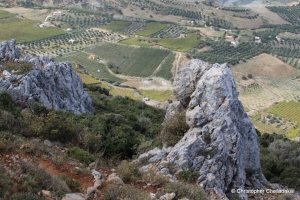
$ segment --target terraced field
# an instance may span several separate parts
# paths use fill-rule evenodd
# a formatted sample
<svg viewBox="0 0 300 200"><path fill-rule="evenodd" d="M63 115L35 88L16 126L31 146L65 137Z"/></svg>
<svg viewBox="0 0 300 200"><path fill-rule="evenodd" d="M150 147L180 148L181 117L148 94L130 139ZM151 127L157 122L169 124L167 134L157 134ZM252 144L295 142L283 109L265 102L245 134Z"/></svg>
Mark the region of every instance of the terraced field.
<svg viewBox="0 0 300 200"><path fill-rule="evenodd" d="M54 59L57 61L67 61L74 62L83 66L86 70L88 74L89 75L96 79L105 80L105 81L114 82L122 82L123 80L111 74L107 69L104 64L97 62L99 61L89 59L89 54L82 52L77 52L72 54L61 57ZM97 71L100 70L99 72Z"/></svg>

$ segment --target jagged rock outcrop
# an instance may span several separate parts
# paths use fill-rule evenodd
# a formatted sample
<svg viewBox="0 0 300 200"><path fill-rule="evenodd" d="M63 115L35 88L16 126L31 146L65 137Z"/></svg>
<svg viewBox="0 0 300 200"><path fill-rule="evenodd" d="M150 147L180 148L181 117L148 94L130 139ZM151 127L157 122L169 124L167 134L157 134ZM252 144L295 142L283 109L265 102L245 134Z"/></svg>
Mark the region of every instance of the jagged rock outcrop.
<svg viewBox="0 0 300 200"><path fill-rule="evenodd" d="M15 46L15 39L10 42L3 42L0 46L0 57L1 61L23 61L33 63L33 68L30 72L20 75L15 75L4 70L3 71L0 77L0 91L7 91L15 102L24 105L28 105L33 102L37 102L46 106L47 107L72 112L76 114L84 113L93 114L93 108L92 101L88 94L83 89L82 81L69 62L60 62L62 63L53 62L47 57L45 56L41 58L31 58L27 56L21 58L18 50Z"/></svg>
<svg viewBox="0 0 300 200"><path fill-rule="evenodd" d="M189 130L185 134L183 138L172 148L157 149L145 154L141 155L140 158L149 158L150 164L141 168L141 171L145 171L155 168L159 173L175 178L176 174L170 174L170 166L172 166L172 171L185 171L192 170L200 173L197 183L208 192L214 192L218 198L222 198L226 199L225 193L233 189L262 189L267 182L261 171L259 156L259 150L255 128L245 112L241 103L238 99L238 95L233 77L227 64L217 64L211 65L200 60L192 60L187 63L185 68L181 69L175 77L173 91L177 100L169 106L166 118L179 111L186 110L186 122L189 126ZM247 199L247 194L239 194L241 199ZM156 160L154 165L151 161Z"/></svg>
<svg viewBox="0 0 300 200"><path fill-rule="evenodd" d="M20 53L19 49L15 47L16 43L16 41L17 40L13 39L9 42L5 41L1 43L0 44L0 61L5 61L19 59L20 55Z"/></svg>

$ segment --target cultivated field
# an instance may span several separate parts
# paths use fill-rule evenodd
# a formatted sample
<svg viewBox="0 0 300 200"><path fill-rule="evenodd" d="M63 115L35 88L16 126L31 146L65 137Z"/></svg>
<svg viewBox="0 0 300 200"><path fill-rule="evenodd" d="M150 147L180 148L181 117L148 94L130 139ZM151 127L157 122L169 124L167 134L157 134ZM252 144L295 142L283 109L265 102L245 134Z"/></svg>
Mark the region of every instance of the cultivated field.
<svg viewBox="0 0 300 200"><path fill-rule="evenodd" d="M99 46L93 46L85 51L94 54L105 60L114 64L114 66L111 66L112 70L117 73L120 73L124 75L133 76L140 76L142 77L151 76L156 69L157 69L160 64L171 51L156 48L136 47L111 43L105 43Z"/></svg>
<svg viewBox="0 0 300 200"><path fill-rule="evenodd" d="M131 55L121 66L121 68L122 74L132 76L140 76L142 77L151 76L155 70L166 56L171 52L167 50L154 48L141 47L139 48L134 50Z"/></svg>
<svg viewBox="0 0 300 200"><path fill-rule="evenodd" d="M197 38L198 33L194 32L187 35L186 37L182 38L165 38L149 39L143 38L145 39L139 38L132 38L123 40L119 43L131 45L146 46L159 45L167 48L171 50L183 52L187 51L198 46L200 42Z"/></svg>
<svg viewBox="0 0 300 200"><path fill-rule="evenodd" d="M154 76L162 77L163 78L167 80L171 80L173 77L172 71L173 65L175 58L176 53L170 52L167 57L163 60L158 70L155 72Z"/></svg>
<svg viewBox="0 0 300 200"><path fill-rule="evenodd" d="M267 112L280 116L281 116L287 119L288 120L295 122L300 122L300 114L299 116L300 110L300 103L295 101L288 101L290 102L283 101L273 106L267 110Z"/></svg>
<svg viewBox="0 0 300 200"><path fill-rule="evenodd" d="M112 22L109 24L101 27L101 28L113 31L119 31L123 29L131 24L131 22L123 21L115 21L113 22Z"/></svg>
<svg viewBox="0 0 300 200"><path fill-rule="evenodd" d="M61 57L56 58L56 61L67 61L74 62L83 66L87 73L87 74L96 79L108 81L113 82L122 82L123 80L111 74L107 69L104 64L97 62L99 61L89 59L89 54L87 54L83 52L77 52L72 54ZM99 69L99 73L98 71Z"/></svg>
<svg viewBox="0 0 300 200"><path fill-rule="evenodd" d="M85 52L90 53L92 53L100 57L100 58L108 61L111 62L117 66L121 66L126 59L128 59L135 47L130 46L126 45L122 45L114 43L104 43L100 45L94 45L85 49Z"/></svg>
<svg viewBox="0 0 300 200"><path fill-rule="evenodd" d="M153 34L166 28L168 26L165 24L155 22L151 22L147 24L143 29L143 30L136 32L137 35L146 36L151 36Z"/></svg>
<svg viewBox="0 0 300 200"><path fill-rule="evenodd" d="M35 9L20 7L13 7L9 8L1 8L1 9L17 15L22 18L31 19L31 20L40 21L44 21L48 13L47 14L47 9Z"/></svg>
<svg viewBox="0 0 300 200"><path fill-rule="evenodd" d="M244 106L253 111L257 111L262 110L269 107L275 103L285 100L289 101L292 100L297 100L299 94L300 96L300 83L296 77L300 75L299 71L284 63L277 58L267 54L262 54L249 60L245 63L239 64L235 66L231 67L232 72L236 82L238 90L240 93L239 98L242 102ZM248 74L252 74L252 78L248 78ZM248 80L243 80L246 78Z"/></svg>
<svg viewBox="0 0 300 200"><path fill-rule="evenodd" d="M63 34L66 32L61 29L53 27L45 28L41 28L37 26L37 22L29 19L21 19L13 17L9 17L11 18L1 19L0 22L1 26L0 27L0 41L5 40L9 40L13 38L17 39L18 42L25 42L42 39L45 38L57 35Z"/></svg>

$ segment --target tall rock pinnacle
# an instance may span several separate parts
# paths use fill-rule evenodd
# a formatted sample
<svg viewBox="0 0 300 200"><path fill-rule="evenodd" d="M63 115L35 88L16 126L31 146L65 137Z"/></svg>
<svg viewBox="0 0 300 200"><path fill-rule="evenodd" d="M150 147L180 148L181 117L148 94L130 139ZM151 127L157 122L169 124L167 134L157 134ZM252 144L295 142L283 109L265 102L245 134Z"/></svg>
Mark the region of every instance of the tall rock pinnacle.
<svg viewBox="0 0 300 200"><path fill-rule="evenodd" d="M192 170L200 173L197 183L208 192L213 191L218 198L222 198L227 199L225 193L233 189L263 189L266 181L261 171L259 155L259 150L255 128L245 112L241 103L238 99L238 95L233 77L227 64L217 64L211 65L200 60L192 60L187 63L185 67L179 71L174 80L174 95L178 101L175 102L169 106L166 117L170 117L178 111L186 111L186 119L189 129L181 140L173 148L165 148L160 152L165 156L160 156L155 165L157 170L162 174L168 174L170 164L177 171L185 171ZM241 199L247 199L247 194L239 194ZM150 157L150 161L154 159Z"/></svg>

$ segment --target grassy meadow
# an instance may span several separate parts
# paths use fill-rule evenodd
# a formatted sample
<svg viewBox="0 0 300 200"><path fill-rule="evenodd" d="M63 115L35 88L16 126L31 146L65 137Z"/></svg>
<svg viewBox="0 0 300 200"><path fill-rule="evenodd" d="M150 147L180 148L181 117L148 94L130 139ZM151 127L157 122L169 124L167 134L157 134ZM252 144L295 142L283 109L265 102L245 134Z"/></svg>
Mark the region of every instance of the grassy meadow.
<svg viewBox="0 0 300 200"><path fill-rule="evenodd" d="M60 35L65 33L66 32L61 29L55 27L41 28L38 26L36 21L28 19L21 19L13 17L9 17L11 18L0 19L0 41L7 40L9 40L13 38L17 39L17 42L27 42L41 39L54 36L56 35Z"/></svg>
<svg viewBox="0 0 300 200"><path fill-rule="evenodd" d="M123 21L113 21L115 22L111 22L110 24L100 27L102 28L113 31L117 31L121 30L131 24L131 22Z"/></svg>
<svg viewBox="0 0 300 200"><path fill-rule="evenodd" d="M161 102L169 100L171 100L175 97L173 97L173 92L170 90L157 91L151 90L139 90L139 91L144 97L148 97L149 98L152 100L160 101Z"/></svg>
<svg viewBox="0 0 300 200"><path fill-rule="evenodd" d="M137 35L146 36L151 36L153 34L166 28L168 26L165 24L155 22L151 22L149 23L145 26L143 30L139 31L136 33Z"/></svg>
<svg viewBox="0 0 300 200"><path fill-rule="evenodd" d="M14 14L3 10L0 10L0 19L3 19L15 16Z"/></svg>

